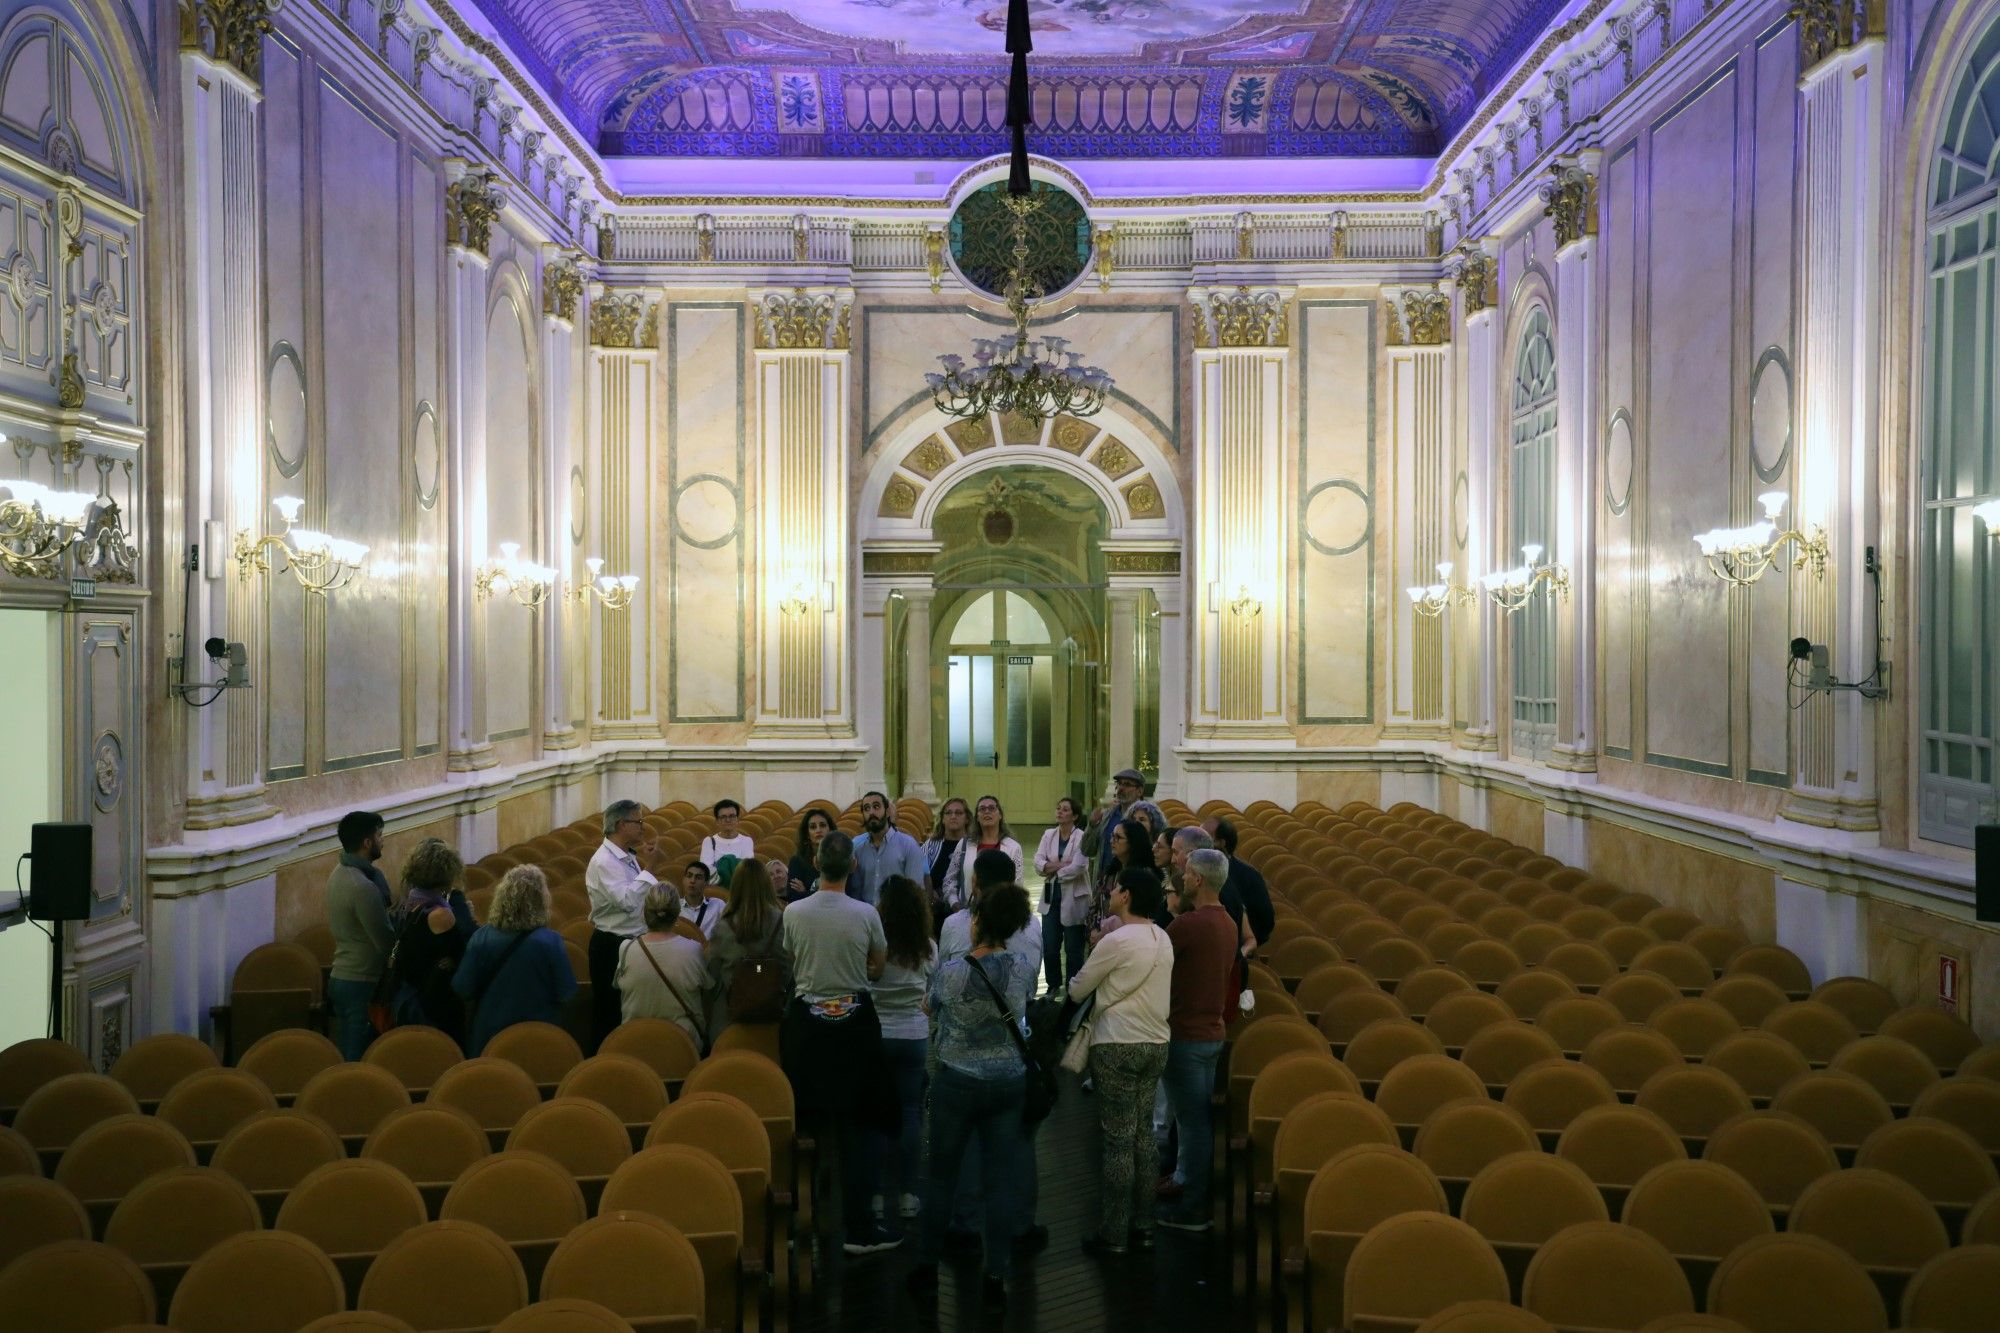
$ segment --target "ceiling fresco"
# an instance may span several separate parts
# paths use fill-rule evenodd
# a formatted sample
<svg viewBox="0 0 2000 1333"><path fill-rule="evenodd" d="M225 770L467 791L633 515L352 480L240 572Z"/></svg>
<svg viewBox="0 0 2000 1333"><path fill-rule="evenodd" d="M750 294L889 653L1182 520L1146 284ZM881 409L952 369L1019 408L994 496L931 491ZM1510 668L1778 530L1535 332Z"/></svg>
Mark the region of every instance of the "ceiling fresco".
<svg viewBox="0 0 2000 1333"><path fill-rule="evenodd" d="M622 155L965 159L1005 151L1005 0L473 0L569 118L607 153ZM1115 158L1433 154L1564 5L1565 0L1032 0L1036 118L1030 146L1053 156Z"/></svg>

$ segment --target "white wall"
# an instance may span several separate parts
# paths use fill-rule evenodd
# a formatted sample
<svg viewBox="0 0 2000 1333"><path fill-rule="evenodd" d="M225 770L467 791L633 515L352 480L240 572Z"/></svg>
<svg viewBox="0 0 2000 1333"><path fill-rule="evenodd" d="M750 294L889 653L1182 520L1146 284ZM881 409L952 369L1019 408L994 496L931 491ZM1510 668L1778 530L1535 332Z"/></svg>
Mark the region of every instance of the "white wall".
<svg viewBox="0 0 2000 1333"><path fill-rule="evenodd" d="M60 816L60 663L59 616L53 612L0 609L0 716L7 719L12 755L0 768L0 901L12 905L10 868L20 864L22 886L27 884L28 867L17 859L29 849L30 825ZM0 923L0 1046L46 1034L51 943L43 933L17 914Z"/></svg>

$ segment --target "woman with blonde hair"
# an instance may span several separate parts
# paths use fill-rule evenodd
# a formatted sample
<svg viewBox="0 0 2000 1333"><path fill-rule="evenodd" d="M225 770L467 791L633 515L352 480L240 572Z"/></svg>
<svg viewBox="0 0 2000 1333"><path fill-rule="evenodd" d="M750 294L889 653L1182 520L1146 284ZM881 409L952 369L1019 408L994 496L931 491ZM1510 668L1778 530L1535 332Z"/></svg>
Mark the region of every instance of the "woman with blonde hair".
<svg viewBox="0 0 2000 1333"><path fill-rule="evenodd" d="M517 866L507 871L493 891L490 920L475 932L453 977L452 987L471 1013L466 1055L477 1057L494 1034L515 1023L529 1021L559 1022L562 1005L579 989L561 937L547 925L550 907L547 879L535 866Z"/></svg>
<svg viewBox="0 0 2000 1333"><path fill-rule="evenodd" d="M451 985L474 927L462 893L456 892L463 873L463 861L449 845L437 838L426 838L414 849L404 865L392 898L391 917L397 933L384 983L388 1005L396 1024L433 1025L460 1043L464 1042L464 1006Z"/></svg>
<svg viewBox="0 0 2000 1333"><path fill-rule="evenodd" d="M622 942L614 980L621 998L621 1018L625 1021L641 1017L661 1018L679 1025L695 1043L697 1050L706 1052L708 1041L703 1010L707 979L702 943L675 930L682 918L682 898L677 888L661 885L649 889L641 908L647 931L642 935ZM739 866L739 876L745 867L757 864L753 861Z"/></svg>
<svg viewBox="0 0 2000 1333"><path fill-rule="evenodd" d="M711 996L709 1035L712 1041L731 1021L778 1022L791 982L778 942L784 915L769 870L762 862L748 861L738 865L728 905L708 942L707 971Z"/></svg>

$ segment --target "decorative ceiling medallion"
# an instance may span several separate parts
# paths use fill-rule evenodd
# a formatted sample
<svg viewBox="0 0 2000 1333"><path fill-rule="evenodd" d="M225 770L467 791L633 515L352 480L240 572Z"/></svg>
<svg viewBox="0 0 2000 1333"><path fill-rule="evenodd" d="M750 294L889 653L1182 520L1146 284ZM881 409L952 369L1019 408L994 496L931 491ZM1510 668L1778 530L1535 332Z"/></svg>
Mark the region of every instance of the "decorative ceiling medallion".
<svg viewBox="0 0 2000 1333"><path fill-rule="evenodd" d="M1098 428L1072 417L1058 416L1054 421L1049 438L1049 445L1079 457L1100 432Z"/></svg>
<svg viewBox="0 0 2000 1333"><path fill-rule="evenodd" d="M1139 461L1127 446L1115 438L1108 438L1092 454L1089 461L1113 480L1117 480L1129 474L1140 466Z"/></svg>
<svg viewBox="0 0 2000 1333"><path fill-rule="evenodd" d="M945 428L946 433L962 453L969 453L993 447L995 443L991 423L987 418L981 417L950 422Z"/></svg>
<svg viewBox="0 0 2000 1333"><path fill-rule="evenodd" d="M1149 477L1127 486L1123 492L1128 509L1134 519L1146 519L1163 517L1165 512L1162 496L1157 486Z"/></svg>
<svg viewBox="0 0 2000 1333"><path fill-rule="evenodd" d="M881 517L906 518L913 515L920 493L919 487L907 478L900 475L893 478L885 490L877 512Z"/></svg>

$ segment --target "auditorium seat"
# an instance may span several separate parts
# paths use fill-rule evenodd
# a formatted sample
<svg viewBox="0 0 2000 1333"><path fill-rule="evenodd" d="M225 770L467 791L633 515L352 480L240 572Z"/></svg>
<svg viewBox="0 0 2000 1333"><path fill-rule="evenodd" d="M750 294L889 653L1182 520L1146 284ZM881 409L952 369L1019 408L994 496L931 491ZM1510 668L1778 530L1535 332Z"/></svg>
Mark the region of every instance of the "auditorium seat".
<svg viewBox="0 0 2000 1333"><path fill-rule="evenodd" d="M121 1053L109 1071L111 1077L126 1087L143 1108L156 1105L182 1077L198 1070L216 1067L220 1062L213 1049L196 1037L175 1033L158 1033L135 1042Z"/></svg>
<svg viewBox="0 0 2000 1333"><path fill-rule="evenodd" d="M294 1109L275 1109L258 1112L232 1129L215 1149L209 1163L234 1177L256 1196L266 1225L273 1225L279 1209L290 1190L317 1168L344 1159L347 1152L338 1134L319 1117Z"/></svg>
<svg viewBox="0 0 2000 1333"><path fill-rule="evenodd" d="M762 1258L746 1249L743 1205L735 1181L718 1157L695 1145L674 1143L649 1147L620 1166L604 1189L599 1211L606 1213L637 1212L653 1215L681 1232L701 1258L706 1296L706 1328L734 1333L739 1328L745 1301L761 1285Z"/></svg>
<svg viewBox="0 0 2000 1333"><path fill-rule="evenodd" d="M1580 1222L1557 1233L1538 1249L1524 1279L1522 1304L1562 1328L1597 1329L1633 1329L1662 1315L1692 1313L1696 1305L1685 1273L1660 1243L1636 1228L1611 1222Z"/></svg>
<svg viewBox="0 0 2000 1333"><path fill-rule="evenodd" d="M1996 1293L2000 1291L2000 1244L1967 1244L1935 1256L1912 1277L1906 1288L1901 1308L1902 1326L1907 1329L1929 1329L1941 1333L1983 1333L1993 1327Z"/></svg>
<svg viewBox="0 0 2000 1333"><path fill-rule="evenodd" d="M1468 1301L1504 1301L1508 1291L1508 1278L1492 1248L1469 1225L1442 1213L1411 1211L1386 1218L1370 1229L1354 1246L1344 1282L1343 1324L1352 1333L1402 1333L1443 1310ZM1315 1326L1323 1326L1330 1311L1315 1303L1319 1318Z"/></svg>
<svg viewBox="0 0 2000 1333"><path fill-rule="evenodd" d="M491 1327L529 1303L529 1287L520 1263L506 1243L488 1228L464 1221L436 1221L413 1227L391 1240L366 1271L356 1308L383 1311L403 1318L419 1331Z"/></svg>
<svg viewBox="0 0 2000 1333"><path fill-rule="evenodd" d="M307 1029L287 1029L267 1034L246 1050L237 1062L237 1068L261 1080L284 1105L289 1105L316 1075L341 1063L343 1058L338 1048L324 1034Z"/></svg>
<svg viewBox="0 0 2000 1333"><path fill-rule="evenodd" d="M574 1037L562 1028L550 1023L524 1022L505 1027L490 1040L482 1054L487 1058L505 1060L521 1068L545 1095L551 1095L562 1080L584 1057Z"/></svg>
<svg viewBox="0 0 2000 1333"><path fill-rule="evenodd" d="M1950 1241L1934 1207L1906 1181L1876 1169L1858 1167L1823 1177L1809 1186L1794 1205L1787 1222L1789 1233L1817 1236L1833 1244L1863 1266L1878 1285L1887 1309L1897 1309L1907 1279L1923 1264L1949 1247Z"/></svg>
<svg viewBox="0 0 2000 1333"><path fill-rule="evenodd" d="M184 1166L159 1173L140 1183L119 1202L105 1230L104 1240L137 1262L154 1285L158 1308L168 1308L187 1267L228 1237L262 1230L262 1219L257 1203L248 1190L228 1174L211 1167Z"/></svg>
<svg viewBox="0 0 2000 1333"><path fill-rule="evenodd" d="M1305 1310L1310 1328L1326 1327L1335 1312L1350 1309L1344 1290L1350 1261L1364 1235L1381 1222L1407 1212L1449 1214L1443 1187L1427 1165L1401 1148L1379 1143L1360 1143L1333 1153L1318 1166L1302 1199L1297 1233L1284 1237L1281 1254L1288 1319L1296 1322L1295 1311ZM1490 1291L1475 1289L1464 1294L1475 1296L1492 1295ZM1495 1259L1495 1276L1504 1282Z"/></svg>
<svg viewBox="0 0 2000 1333"><path fill-rule="evenodd" d="M1757 1333L1881 1333L1889 1327L1881 1294L1861 1266L1831 1243L1811 1235L1777 1234L1747 1240L1721 1262L1712 1281L1707 1305L1716 1314L1737 1320Z"/></svg>
<svg viewBox="0 0 2000 1333"><path fill-rule="evenodd" d="M152 1284L134 1261L112 1246L81 1239L65 1239L42 1245L0 1268L0 1306L9 1327L41 1333L95 1333L122 1325L152 1323L157 1307Z"/></svg>
<svg viewBox="0 0 2000 1333"><path fill-rule="evenodd" d="M580 1185L562 1165L544 1154L525 1151L504 1151L476 1161L462 1171L445 1195L438 1213L441 1219L475 1223L490 1229L513 1249L529 1279L530 1290L538 1290L542 1271L561 1239L590 1215Z"/></svg>
<svg viewBox="0 0 2000 1333"><path fill-rule="evenodd" d="M1518 1296L1535 1252L1553 1236L1578 1222L1609 1220L1608 1207L1601 1192L1577 1165L1536 1150L1497 1157L1472 1178L1461 1201L1459 1215L1493 1246L1508 1271L1513 1290Z"/></svg>
<svg viewBox="0 0 2000 1333"><path fill-rule="evenodd" d="M444 1073L431 1090L426 1102L455 1106L471 1114L498 1142L503 1142L506 1134L530 1108L541 1104L542 1096L533 1080L517 1064L492 1057L478 1057L462 1061Z"/></svg>
<svg viewBox="0 0 2000 1333"><path fill-rule="evenodd" d="M0 1269L39 1247L67 1240L86 1241L92 1238L92 1225L82 1203L66 1187L39 1176L18 1175L0 1178Z"/></svg>
<svg viewBox="0 0 2000 1333"><path fill-rule="evenodd" d="M675 1333L695 1333L706 1310L705 1285L699 1256L685 1237L663 1221L644 1213L616 1212L595 1218L572 1231L552 1256L543 1277L542 1296L555 1298L578 1296L590 1298L630 1320L636 1328Z"/></svg>
<svg viewBox="0 0 2000 1333"><path fill-rule="evenodd" d="M178 1082L158 1107L158 1118L177 1127L195 1146L198 1157L205 1159L231 1130L260 1112L279 1109L276 1097L258 1078L235 1068L215 1068L194 1072Z"/></svg>
<svg viewBox="0 0 2000 1333"><path fill-rule="evenodd" d="M440 1077L464 1058L458 1043L441 1030L427 1026L411 1025L394 1028L374 1039L364 1054L364 1063L385 1068L396 1076L413 1099L425 1097Z"/></svg>
<svg viewBox="0 0 2000 1333"><path fill-rule="evenodd" d="M539 1301L510 1316L495 1327L493 1333L634 1333L633 1325L621 1316L595 1302L577 1298Z"/></svg>
<svg viewBox="0 0 2000 1333"><path fill-rule="evenodd" d="M185 1137L169 1123L151 1116L129 1113L99 1121L82 1132L62 1155L53 1179L77 1197L92 1216L93 1231L100 1234L115 1205L143 1181L163 1172L196 1166L196 1153Z"/></svg>
<svg viewBox="0 0 2000 1333"><path fill-rule="evenodd" d="M351 1292L356 1291L373 1258L398 1236L428 1220L424 1201L412 1181L386 1162L362 1159L344 1159L313 1170L287 1195L276 1219L276 1229L301 1235L321 1248L339 1268Z"/></svg>
<svg viewBox="0 0 2000 1333"><path fill-rule="evenodd" d="M1716 1266L1743 1241L1775 1232L1771 1209L1747 1181L1727 1167L1705 1159L1665 1162L1642 1176L1627 1195L1620 1219L1658 1240L1680 1263L1695 1291L1705 1292Z"/></svg>
<svg viewBox="0 0 2000 1333"><path fill-rule="evenodd" d="M65 1075L90 1072L89 1064L82 1051L66 1042L45 1038L33 1038L20 1041L0 1050L0 1119L11 1123L32 1094L43 1085Z"/></svg>
<svg viewBox="0 0 2000 1333"><path fill-rule="evenodd" d="M383 1161L401 1171L418 1187L432 1216L436 1216L446 1192L468 1167L492 1154L493 1149L487 1133L469 1113L458 1107L441 1103L421 1103L398 1108L382 1119L365 1140L360 1153L361 1158Z"/></svg>

